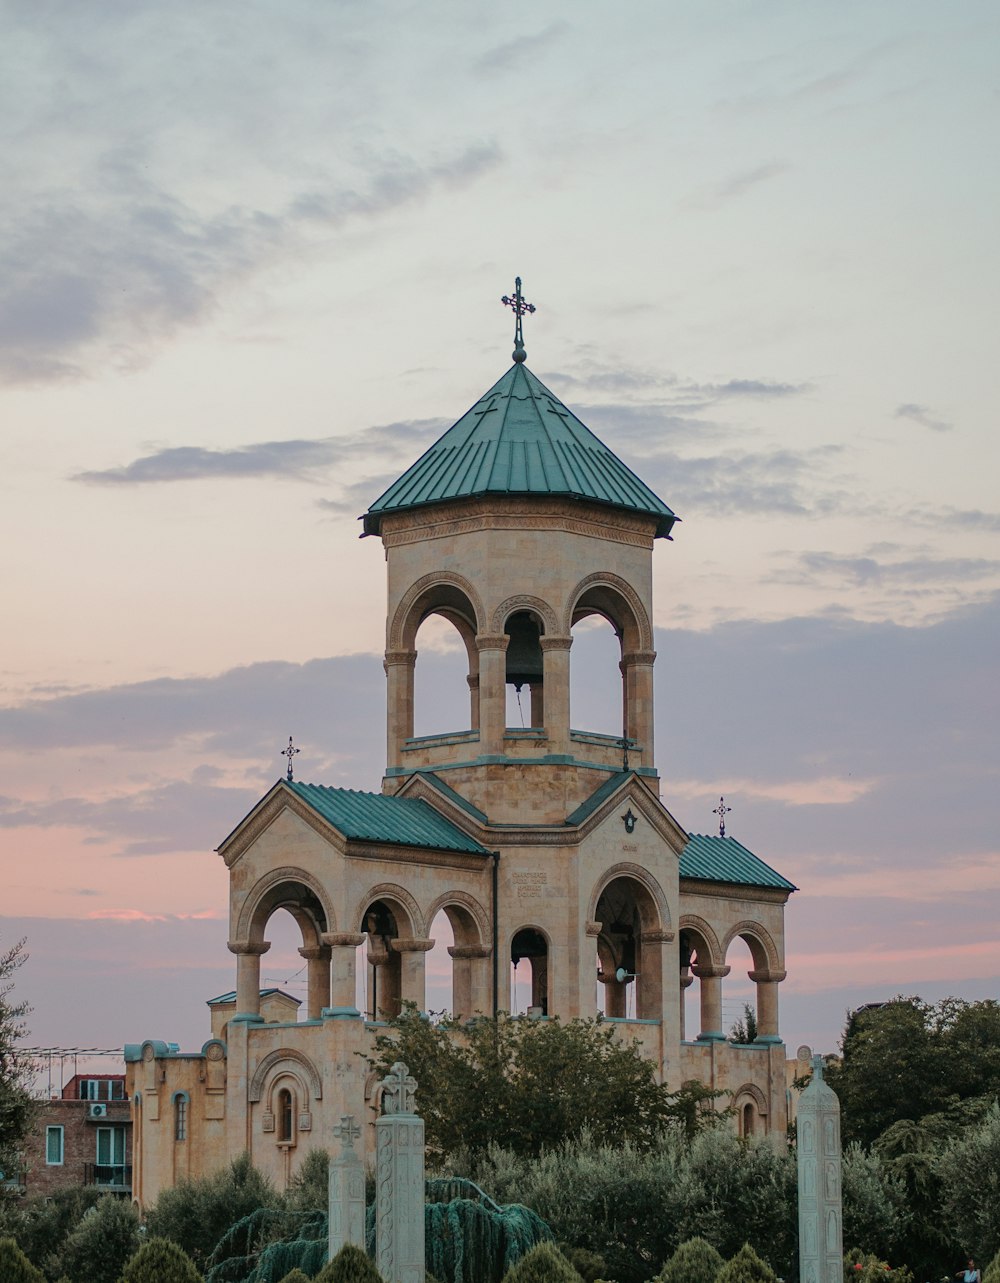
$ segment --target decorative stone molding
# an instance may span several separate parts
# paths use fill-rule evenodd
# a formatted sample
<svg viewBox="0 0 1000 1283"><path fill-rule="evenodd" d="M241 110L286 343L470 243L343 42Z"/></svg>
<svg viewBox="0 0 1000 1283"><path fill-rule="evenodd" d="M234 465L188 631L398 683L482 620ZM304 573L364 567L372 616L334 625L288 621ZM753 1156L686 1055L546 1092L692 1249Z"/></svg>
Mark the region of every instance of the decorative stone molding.
<svg viewBox="0 0 1000 1283"><path fill-rule="evenodd" d="M414 650L398 649L400 650L386 650L383 663L385 668L396 665L414 667L416 662L418 652Z"/></svg>
<svg viewBox="0 0 1000 1283"><path fill-rule="evenodd" d="M644 605L639 595L628 581L616 574L609 572L597 572L588 576L578 583L571 593L562 631L567 634L572 632L573 617L579 600L589 589L597 587L606 587L618 596L631 612L638 633L639 651L653 651L653 634L651 624Z"/></svg>
<svg viewBox="0 0 1000 1283"><path fill-rule="evenodd" d="M486 910L480 902L470 893L459 890L453 890L440 895L427 910L425 921L432 926L438 913L451 907L463 910L472 919L479 935L479 944L488 946L491 941L491 930L490 919Z"/></svg>
<svg viewBox="0 0 1000 1283"><path fill-rule="evenodd" d="M631 651L624 653L620 662L623 671L631 667L639 665L653 665L655 661L657 653L655 650L644 650L642 651Z"/></svg>
<svg viewBox="0 0 1000 1283"><path fill-rule="evenodd" d="M422 952L428 952L434 947L435 941L431 939L421 939L410 937L408 938L397 938L389 940L390 949L399 953Z"/></svg>
<svg viewBox="0 0 1000 1283"><path fill-rule="evenodd" d="M342 835L281 780L218 849L228 868L232 868L241 856L283 812L288 811L340 850L343 840Z"/></svg>
<svg viewBox="0 0 1000 1283"><path fill-rule="evenodd" d="M647 930L642 930L640 934L640 940L642 944L667 943L671 943L675 938L675 932L670 929L651 929Z"/></svg>
<svg viewBox="0 0 1000 1283"><path fill-rule="evenodd" d="M350 859L367 860L395 865L435 866L477 872L484 867L488 856L471 852L448 851L444 850L433 851L429 848L398 846L372 843L352 842L344 853ZM465 822L467 826L471 823L466 816Z"/></svg>
<svg viewBox="0 0 1000 1283"><path fill-rule="evenodd" d="M311 1131L312 1127L312 1115L309 1111L304 1111L299 1114L298 1125L298 1131L305 1132Z"/></svg>
<svg viewBox="0 0 1000 1283"><path fill-rule="evenodd" d="M663 890L655 878L641 865L631 862L622 862L612 866L601 875L591 895L587 916L588 922L596 922L597 906L602 894L613 881L623 878L636 882L647 892L653 901L659 922L642 923L644 939L647 932L658 930L667 930L673 939L673 932L670 928L671 920L669 903ZM642 915L642 908L640 904L640 918Z"/></svg>
<svg viewBox="0 0 1000 1283"><path fill-rule="evenodd" d="M364 942L365 936L359 933L345 932L336 932L332 933L324 933L321 938L324 944L332 948L357 947Z"/></svg>
<svg viewBox="0 0 1000 1283"><path fill-rule="evenodd" d="M476 634L475 643L478 651L491 650L501 650L506 652L510 641L509 635L502 632L494 634Z"/></svg>
<svg viewBox="0 0 1000 1283"><path fill-rule="evenodd" d="M241 909L237 926L237 939L250 939L261 936L267 921L258 921L260 909L269 894L284 883L306 888L317 900L323 911L326 929L336 929L336 919L332 903L323 884L309 872L293 866L283 866L264 875L252 886ZM321 931L323 925L317 924Z"/></svg>
<svg viewBox="0 0 1000 1283"><path fill-rule="evenodd" d="M727 965L720 966L702 965L696 962L691 969L692 973L700 979L719 979L724 978L730 974L731 967Z"/></svg>
<svg viewBox="0 0 1000 1283"><path fill-rule="evenodd" d="M557 617L550 604L539 598L531 595L520 594L509 597L495 609L491 618L491 631L495 634L503 633L507 620L512 614L522 611L532 611L540 616L544 624L546 634L558 631Z"/></svg>
<svg viewBox="0 0 1000 1283"><path fill-rule="evenodd" d="M330 961L331 953L329 946L321 944L316 946L301 947L298 950L299 955L306 961Z"/></svg>
<svg viewBox="0 0 1000 1283"><path fill-rule="evenodd" d="M745 940L751 950L755 965L760 969L761 960L758 953L762 950L766 956L766 970L779 970L781 966L780 954L771 934L761 923L745 919L729 929L724 939L723 945L725 954L734 939L739 937Z"/></svg>
<svg viewBox="0 0 1000 1283"><path fill-rule="evenodd" d="M585 931L586 937L595 938L599 936L603 927L603 923L595 920L591 920L586 922Z"/></svg>
<svg viewBox="0 0 1000 1283"><path fill-rule="evenodd" d="M540 638L540 647L543 652L550 651L567 651L571 649L573 642L572 636L545 635Z"/></svg>
<svg viewBox="0 0 1000 1283"><path fill-rule="evenodd" d="M286 1067L297 1078L303 1074L314 1098L318 1100L322 1098L322 1079L312 1059L296 1049L284 1048L271 1052L262 1059L255 1069L248 1088L248 1101L255 1103L261 1100L265 1083L272 1072Z"/></svg>
<svg viewBox="0 0 1000 1283"><path fill-rule="evenodd" d="M412 644L420 624L430 611L425 611L414 621L411 615L419 599L436 587L447 587L456 588L465 596L475 616L470 622L478 632L486 616L479 595L473 584L461 575L441 570L422 576L406 592L397 607L388 631L389 651L400 651L409 648Z"/></svg>
<svg viewBox="0 0 1000 1283"><path fill-rule="evenodd" d="M758 1086L752 1083L745 1083L734 1091L731 1098L733 1107L738 1108L740 1104L752 1101L759 1115L765 1119L768 1115L768 1099Z"/></svg>
<svg viewBox="0 0 1000 1283"><path fill-rule="evenodd" d="M405 888L395 883L381 883L373 886L365 893L355 910L352 921L362 927L365 912L373 902L381 899L387 901L392 907L400 909L407 915L409 921L397 922L398 929L405 932L407 937L421 937L425 935L425 926L420 909L413 895ZM397 854L394 850L392 858Z"/></svg>
<svg viewBox="0 0 1000 1283"><path fill-rule="evenodd" d="M543 498L528 500L491 495L487 498L455 501L433 508L429 506L403 513L384 514L382 518L382 539L387 548L488 529L558 530L652 550L657 523L655 519L609 508L590 506L578 501Z"/></svg>
<svg viewBox="0 0 1000 1283"><path fill-rule="evenodd" d="M227 947L230 952L236 955L263 956L271 947L270 942L241 940L227 942Z"/></svg>
<svg viewBox="0 0 1000 1283"><path fill-rule="evenodd" d="M755 969L747 973L752 982L757 983L780 983L786 979L787 972L783 970Z"/></svg>
<svg viewBox="0 0 1000 1283"><path fill-rule="evenodd" d="M706 947L710 956L707 962L712 966L725 957L719 939L711 925L704 919L696 915L690 914L685 914L680 917L678 928L682 933L686 931L700 938Z"/></svg>
<svg viewBox="0 0 1000 1283"><path fill-rule="evenodd" d="M492 948L488 945L457 945L446 948L448 953L454 960L488 958L492 953Z"/></svg>
<svg viewBox="0 0 1000 1283"><path fill-rule="evenodd" d="M791 893L790 889L752 886L740 883L708 882L693 878L680 878L680 889L682 893L692 896L730 900L738 900L783 906L787 901Z"/></svg>
<svg viewBox="0 0 1000 1283"><path fill-rule="evenodd" d="M262 1116L262 1131L266 1133L273 1133L275 1130L275 1115L269 1111L265 1111Z"/></svg>

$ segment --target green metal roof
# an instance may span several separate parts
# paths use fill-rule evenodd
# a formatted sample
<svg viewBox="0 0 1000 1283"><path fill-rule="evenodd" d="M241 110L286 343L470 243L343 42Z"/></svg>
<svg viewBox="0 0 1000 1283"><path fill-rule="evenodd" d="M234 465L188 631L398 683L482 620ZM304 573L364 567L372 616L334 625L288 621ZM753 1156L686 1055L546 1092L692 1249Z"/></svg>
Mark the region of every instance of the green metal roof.
<svg viewBox="0 0 1000 1283"><path fill-rule="evenodd" d="M424 505L487 494L561 496L658 517L656 537L667 536L677 518L669 508L521 363L515 363L500 380L372 504L364 518L364 534L379 534L382 515Z"/></svg>
<svg viewBox="0 0 1000 1283"><path fill-rule="evenodd" d="M691 834L680 858L680 877L692 879L776 888L791 891L798 889L736 840L732 838Z"/></svg>
<svg viewBox="0 0 1000 1283"><path fill-rule="evenodd" d="M262 998L276 994L280 994L301 1006L301 999L296 997L277 987L261 988L258 995ZM206 1005L220 1005L236 1001L237 991L233 990L206 1001Z"/></svg>
<svg viewBox="0 0 1000 1283"><path fill-rule="evenodd" d="M421 799L413 799L298 782L287 783L290 789L348 839L489 855L490 851L472 839Z"/></svg>

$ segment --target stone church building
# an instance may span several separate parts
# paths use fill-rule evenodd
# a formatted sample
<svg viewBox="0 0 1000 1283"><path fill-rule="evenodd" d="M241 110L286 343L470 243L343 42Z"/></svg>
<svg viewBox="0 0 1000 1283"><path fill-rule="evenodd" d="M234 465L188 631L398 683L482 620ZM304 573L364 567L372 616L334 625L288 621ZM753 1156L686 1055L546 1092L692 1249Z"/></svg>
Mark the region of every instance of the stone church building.
<svg viewBox="0 0 1000 1283"><path fill-rule="evenodd" d="M512 1009L511 962L530 980L530 1018L604 1015L641 1046L674 1088L691 1079L729 1092L741 1132L784 1136L786 1121L785 1053L778 1026L778 986L785 977L783 915L792 885L732 837L691 835L669 809L669 780L661 787L654 750L652 558L659 539L669 539L676 515L534 376L526 364L518 314L514 362L505 374L368 509L363 533L383 540L387 572L386 644L387 716L386 770L379 793L280 779L217 849L230 872L229 949L235 958L236 991L211 1002L211 1036L195 1054L152 1040L125 1048L134 1124L133 1192L144 1205L180 1178L207 1174L243 1151L282 1188L310 1147L330 1147L330 1129L345 1112L372 1124L372 1082L363 1061L379 1025L408 1001L425 1010L425 967L434 919L442 910L451 924L452 1010L464 1016ZM414 737L414 685L418 628L433 614L455 626L467 653L468 720L450 733ZM620 644L623 728L618 736L573 729L570 695L574 624L594 614L610 622ZM260 990L260 970L272 915L284 908L298 923L308 978L306 1010L280 990ZM750 947L758 1034L750 1046L727 1042L721 1001L728 951L738 937ZM506 725L508 687L526 692L530 726ZM697 983L700 1019L686 1029L684 991Z"/></svg>

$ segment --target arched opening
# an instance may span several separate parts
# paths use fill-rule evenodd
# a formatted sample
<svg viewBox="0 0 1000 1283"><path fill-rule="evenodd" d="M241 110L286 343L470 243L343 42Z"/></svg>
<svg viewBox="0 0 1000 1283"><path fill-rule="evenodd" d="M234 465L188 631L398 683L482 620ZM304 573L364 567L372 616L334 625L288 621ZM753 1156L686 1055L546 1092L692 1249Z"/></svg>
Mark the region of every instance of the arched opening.
<svg viewBox="0 0 1000 1283"><path fill-rule="evenodd" d="M739 1133L744 1139L752 1137L755 1133L755 1110L752 1102L748 1101L742 1107L740 1111L739 1126Z"/></svg>
<svg viewBox="0 0 1000 1283"><path fill-rule="evenodd" d="M470 657L466 641L454 616L444 612L435 612L424 618L416 634L415 649L413 735L418 737L470 730L472 723L470 704Z"/></svg>
<svg viewBox="0 0 1000 1283"><path fill-rule="evenodd" d="M286 1020L300 1019L307 1014L308 976L309 963L303 959L299 951L305 945L302 930L289 911L283 907L275 910L268 919L265 930L270 947L262 960L260 983L262 994L271 989L277 989L300 1001L301 1005L293 1016L290 1010L282 1013Z"/></svg>
<svg viewBox="0 0 1000 1283"><path fill-rule="evenodd" d="M188 1124L189 1098L186 1093L177 1093L174 1098L174 1142L185 1142L188 1137Z"/></svg>
<svg viewBox="0 0 1000 1283"><path fill-rule="evenodd" d="M281 1088L277 1094L276 1109L277 1132L279 1142L290 1143L294 1142L294 1096L289 1088Z"/></svg>
<svg viewBox="0 0 1000 1283"><path fill-rule="evenodd" d="M366 937L366 986L365 1011L369 1020L391 1020L400 1014L402 1006L402 962L400 953L392 948L392 944L401 934L395 907L381 899L375 899L366 909L362 918L361 929Z"/></svg>
<svg viewBox="0 0 1000 1283"><path fill-rule="evenodd" d="M544 702L544 667L541 639L545 632L544 621L534 610L522 610L509 615L503 630L509 639L505 658L506 704L506 726L516 729L543 728L545 723Z"/></svg>
<svg viewBox="0 0 1000 1283"><path fill-rule="evenodd" d="M754 969L754 959L747 941L741 937L735 937L728 945L726 959L731 974L724 980L722 995L723 1029L730 1041L741 1044L753 1043L757 1035L757 1002L756 987L748 974Z"/></svg>
<svg viewBox="0 0 1000 1283"><path fill-rule="evenodd" d="M621 876L612 879L602 891L597 901L596 920L600 925L597 940L597 1010L608 1017L623 1019L656 1019L662 1017L662 926L656 903L649 889L635 878Z"/></svg>
<svg viewBox="0 0 1000 1283"><path fill-rule="evenodd" d="M450 1015L455 1013L453 961L449 951L454 945L454 938L448 915L443 908L434 916L430 929L430 937L436 942L426 957L426 980L427 1008L432 1017L438 1013Z"/></svg>
<svg viewBox="0 0 1000 1283"><path fill-rule="evenodd" d="M619 737L624 734L623 682L620 664L622 651L620 636L614 624L601 614L594 613L581 616L574 624L570 675L571 723L576 730Z"/></svg>
<svg viewBox="0 0 1000 1283"><path fill-rule="evenodd" d="M549 1008L548 998L549 988L549 946L546 936L536 927L523 927L514 934L511 944L510 1012L514 1015L547 1016Z"/></svg>
<svg viewBox="0 0 1000 1283"><path fill-rule="evenodd" d="M653 671L652 628L640 597L626 581L613 574L595 573L580 584L573 602L568 621L574 635L571 687L574 700L593 700L599 691L600 704L591 707L590 716L601 720L597 733L626 737L640 753L651 753L653 742ZM596 644L603 646L602 654L588 661L587 648L592 638L588 628L580 629L579 624L601 618L612 630L618 643L617 650L613 649L606 633L598 628ZM582 720L586 705L574 702L572 722L579 731L589 729ZM580 668L587 675L582 685L576 675Z"/></svg>
<svg viewBox="0 0 1000 1283"><path fill-rule="evenodd" d="M721 951L718 940L709 924L699 921L695 923L689 920L682 925L679 941L679 980L681 1000L681 1037L686 1040L723 1040L726 1036L723 1030L722 995L721 982L728 969L720 963Z"/></svg>

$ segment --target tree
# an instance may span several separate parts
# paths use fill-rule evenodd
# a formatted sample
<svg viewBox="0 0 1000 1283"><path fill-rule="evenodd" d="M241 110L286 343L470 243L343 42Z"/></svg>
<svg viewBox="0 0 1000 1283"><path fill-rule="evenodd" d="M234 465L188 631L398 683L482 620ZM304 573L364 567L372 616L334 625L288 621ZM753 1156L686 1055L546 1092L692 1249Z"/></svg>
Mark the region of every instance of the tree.
<svg viewBox="0 0 1000 1283"><path fill-rule="evenodd" d="M67 1238L60 1256L60 1266L71 1278L89 1283L117 1283L124 1267L140 1246L139 1215L131 1203L106 1194L83 1217Z"/></svg>
<svg viewBox="0 0 1000 1283"><path fill-rule="evenodd" d="M0 1278L6 1283L45 1283L44 1274L32 1264L13 1238L5 1237L0 1239Z"/></svg>
<svg viewBox="0 0 1000 1283"><path fill-rule="evenodd" d="M14 1237L31 1262L53 1280L61 1273L60 1256L65 1241L87 1211L104 1196L96 1187L73 1186L53 1191L50 1196L0 1200L0 1236L8 1234Z"/></svg>
<svg viewBox="0 0 1000 1283"><path fill-rule="evenodd" d="M555 1245L547 1241L537 1245L514 1265L504 1277L504 1283L580 1283L580 1277Z"/></svg>
<svg viewBox="0 0 1000 1283"><path fill-rule="evenodd" d="M960 1134L945 1150L938 1165L943 1217L952 1227L959 1242L962 1256L972 1255L978 1260L987 1260L1000 1253L1000 1105L994 1104L984 1121Z"/></svg>
<svg viewBox="0 0 1000 1283"><path fill-rule="evenodd" d="M121 1276L121 1283L202 1283L202 1279L190 1258L177 1244L166 1239L154 1237L147 1241L125 1266Z"/></svg>
<svg viewBox="0 0 1000 1283"><path fill-rule="evenodd" d="M952 1115L961 1105L996 1096L1000 1086L1000 1004L992 1000L970 1003L952 997L931 1005L915 997L899 997L889 1002L867 1006L850 1014L843 1038L841 1064L828 1067L826 1078L841 1100L843 1138L869 1145L896 1122L920 1120L931 1114Z"/></svg>
<svg viewBox="0 0 1000 1283"><path fill-rule="evenodd" d="M280 1281L280 1283L309 1283L308 1277L300 1268L295 1268L285 1275Z"/></svg>
<svg viewBox="0 0 1000 1283"><path fill-rule="evenodd" d="M659 1277L661 1283L714 1283L723 1264L722 1256L713 1246L704 1239L696 1236L682 1243L664 1266Z"/></svg>
<svg viewBox="0 0 1000 1283"><path fill-rule="evenodd" d="M184 1180L161 1194L147 1215L147 1228L151 1235L171 1240L185 1248L198 1268L203 1269L215 1246L226 1232L239 1221L261 1208L276 1208L281 1200L271 1183L252 1165L249 1155L244 1153L222 1170L205 1178Z"/></svg>
<svg viewBox="0 0 1000 1283"><path fill-rule="evenodd" d="M315 1283L383 1283L382 1277L373 1263L363 1250L352 1244L345 1244L324 1267L316 1277Z"/></svg>
<svg viewBox="0 0 1000 1283"><path fill-rule="evenodd" d="M635 1043L622 1043L613 1027L598 1019L536 1021L507 1015L479 1018L468 1024L449 1019L432 1024L410 1004L391 1024L390 1032L377 1038L373 1066L384 1075L395 1061L403 1060L418 1083L418 1107L424 1119L429 1157L440 1162L461 1150L472 1156L484 1153L492 1143L521 1154L537 1155L587 1131L595 1143L620 1143L625 1137L642 1150L654 1146L663 1130L689 1109L656 1080L654 1063L644 1058Z"/></svg>
<svg viewBox="0 0 1000 1283"><path fill-rule="evenodd" d="M285 1196L285 1204L291 1211L327 1211L329 1204L329 1155L326 1150L313 1148L308 1151L298 1170L291 1178Z"/></svg>
<svg viewBox="0 0 1000 1283"><path fill-rule="evenodd" d="M744 1006L743 1016L733 1025L730 1035L730 1041L739 1045L753 1044L757 1036L757 1023L756 1012L753 1006L747 1002Z"/></svg>
<svg viewBox="0 0 1000 1283"><path fill-rule="evenodd" d="M11 1173L18 1168L22 1141L33 1127L38 1107L30 1091L31 1060L19 1044L27 1032L25 1018L31 1009L25 1001L13 1001L14 975L27 959L23 938L0 954L0 1172Z"/></svg>
<svg viewBox="0 0 1000 1283"><path fill-rule="evenodd" d="M744 1244L731 1260L723 1266L716 1278L716 1283L777 1283L777 1277L774 1272L757 1254L749 1244Z"/></svg>

